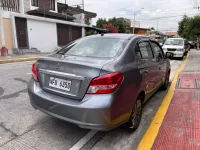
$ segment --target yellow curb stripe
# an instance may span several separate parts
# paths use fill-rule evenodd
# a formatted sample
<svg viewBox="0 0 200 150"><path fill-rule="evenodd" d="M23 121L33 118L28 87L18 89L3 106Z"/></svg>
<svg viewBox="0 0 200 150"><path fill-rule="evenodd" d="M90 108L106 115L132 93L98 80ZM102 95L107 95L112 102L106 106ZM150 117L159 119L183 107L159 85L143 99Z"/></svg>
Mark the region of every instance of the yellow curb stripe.
<svg viewBox="0 0 200 150"><path fill-rule="evenodd" d="M30 61L35 60L39 57L32 57L28 58L20 58L10 59L0 60L0 64L9 63L17 62Z"/></svg>
<svg viewBox="0 0 200 150"><path fill-rule="evenodd" d="M188 54L186 58L180 67L176 72L174 78L170 87L165 97L164 98L162 103L152 121L149 127L144 135L137 148L137 150L151 150L152 147L158 133L161 125L162 123L169 106L174 94L178 78L179 75L182 70L183 70L189 56Z"/></svg>

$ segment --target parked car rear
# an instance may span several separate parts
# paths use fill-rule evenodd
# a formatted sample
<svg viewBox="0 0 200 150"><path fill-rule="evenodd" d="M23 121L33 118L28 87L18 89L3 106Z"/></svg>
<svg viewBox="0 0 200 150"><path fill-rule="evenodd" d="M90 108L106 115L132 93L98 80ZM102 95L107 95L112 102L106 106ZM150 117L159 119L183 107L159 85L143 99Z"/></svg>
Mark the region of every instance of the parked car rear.
<svg viewBox="0 0 200 150"><path fill-rule="evenodd" d="M126 34L101 34L87 37L74 41L55 53L48 56L39 58L36 63L32 65L32 78L29 83L28 88L31 103L33 107L40 110L45 113L55 117L77 125L83 128L102 130L109 130L124 124L130 129L136 129L140 123L142 112L143 103L161 87L166 90L169 82L170 66L169 60L166 58L162 49L158 43L149 39L149 37Z"/></svg>

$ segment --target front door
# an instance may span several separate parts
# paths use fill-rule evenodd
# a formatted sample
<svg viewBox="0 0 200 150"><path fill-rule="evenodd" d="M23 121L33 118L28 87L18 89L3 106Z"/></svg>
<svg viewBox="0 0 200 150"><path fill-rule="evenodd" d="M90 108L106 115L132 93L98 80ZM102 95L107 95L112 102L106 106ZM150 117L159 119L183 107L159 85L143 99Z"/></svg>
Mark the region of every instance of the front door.
<svg viewBox="0 0 200 150"><path fill-rule="evenodd" d="M153 41L151 41L151 44L154 55L154 62L157 64L158 68L158 77L159 77L158 79L157 86L159 86L163 83L165 82L165 78L166 74L167 63L165 62L166 60L164 59L164 55L162 50L158 44L159 43L157 43Z"/></svg>
<svg viewBox="0 0 200 150"><path fill-rule="evenodd" d="M18 48L28 48L27 32L27 20L24 18L20 18L16 17L15 20L16 28L17 40L18 44Z"/></svg>
<svg viewBox="0 0 200 150"><path fill-rule="evenodd" d="M138 56L141 57L138 62L138 67L142 76L143 80L143 87L147 96L147 97L151 95L154 91L156 87L157 77L158 79L157 69L157 65L153 60L153 55L149 41L143 40L145 41L140 41L138 44L139 50L138 48L139 53L136 55L140 55Z"/></svg>

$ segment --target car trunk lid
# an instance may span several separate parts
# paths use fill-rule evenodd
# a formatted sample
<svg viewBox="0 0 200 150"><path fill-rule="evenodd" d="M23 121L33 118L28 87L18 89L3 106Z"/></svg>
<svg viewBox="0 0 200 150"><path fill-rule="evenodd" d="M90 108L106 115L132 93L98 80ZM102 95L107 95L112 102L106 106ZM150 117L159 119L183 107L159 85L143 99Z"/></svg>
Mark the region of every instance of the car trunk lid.
<svg viewBox="0 0 200 150"><path fill-rule="evenodd" d="M47 57L45 57L38 59L37 63L37 67L39 72L39 78L40 84L42 89L46 91L73 99L80 100L84 97L85 94L92 79L99 76L102 67L106 64L112 61L114 59L108 58L110 59L100 58L83 57L73 56L66 56L58 54L54 54Z"/></svg>

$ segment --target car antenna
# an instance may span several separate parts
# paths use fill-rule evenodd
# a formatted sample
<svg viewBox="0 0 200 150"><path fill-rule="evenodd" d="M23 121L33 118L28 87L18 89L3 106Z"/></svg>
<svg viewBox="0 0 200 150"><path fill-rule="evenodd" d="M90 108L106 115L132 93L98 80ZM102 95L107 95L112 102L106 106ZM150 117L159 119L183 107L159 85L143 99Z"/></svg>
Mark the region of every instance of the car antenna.
<svg viewBox="0 0 200 150"><path fill-rule="evenodd" d="M101 36L104 36L104 33L102 31Z"/></svg>

